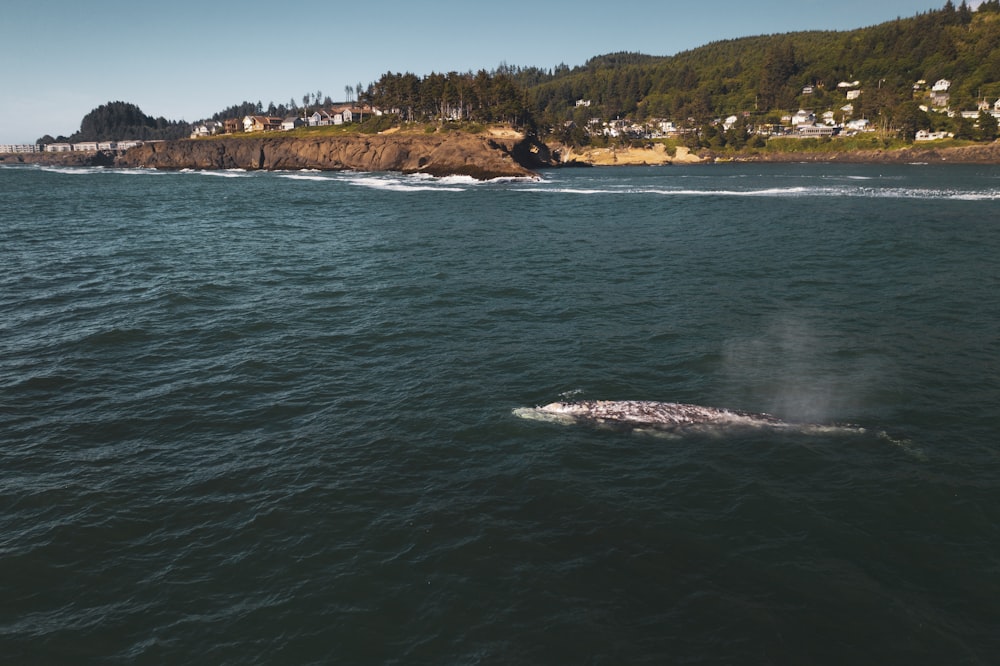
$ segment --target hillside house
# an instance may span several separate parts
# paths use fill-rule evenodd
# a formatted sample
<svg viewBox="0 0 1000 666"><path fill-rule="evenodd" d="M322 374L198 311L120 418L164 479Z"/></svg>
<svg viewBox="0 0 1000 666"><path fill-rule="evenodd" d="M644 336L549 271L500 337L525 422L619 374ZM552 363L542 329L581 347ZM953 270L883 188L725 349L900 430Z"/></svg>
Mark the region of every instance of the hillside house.
<svg viewBox="0 0 1000 666"><path fill-rule="evenodd" d="M324 110L319 110L307 117L307 122L310 127L323 126L328 126L334 124L332 116Z"/></svg>
<svg viewBox="0 0 1000 666"><path fill-rule="evenodd" d="M222 123L212 120L211 120L196 124L192 127L191 138L196 138L215 135L225 131L225 127Z"/></svg>
<svg viewBox="0 0 1000 666"><path fill-rule="evenodd" d="M945 79L941 79L936 82L932 87L932 92L944 93L949 91L951 84L951 82Z"/></svg>
<svg viewBox="0 0 1000 666"><path fill-rule="evenodd" d="M813 125L817 119L813 111L801 109L790 118L790 124L794 127L801 125Z"/></svg>
<svg viewBox="0 0 1000 666"><path fill-rule="evenodd" d="M947 92L939 91L931 92L930 101L933 108L947 108L950 102L950 94Z"/></svg>
<svg viewBox="0 0 1000 666"><path fill-rule="evenodd" d="M857 100L861 95L863 91L859 89L854 89L847 91L846 98L849 101Z"/></svg>
<svg viewBox="0 0 1000 666"><path fill-rule="evenodd" d="M243 128L244 132L252 132L275 131L281 129L282 118L270 116L248 116L243 117Z"/></svg>
<svg viewBox="0 0 1000 666"><path fill-rule="evenodd" d="M938 132L931 132L927 130L920 130L916 132L915 141L930 141L946 139L955 136L951 133L942 131Z"/></svg>
<svg viewBox="0 0 1000 666"><path fill-rule="evenodd" d="M344 124L345 123L361 122L365 113L362 109L355 107L345 107L337 111L342 116Z"/></svg>

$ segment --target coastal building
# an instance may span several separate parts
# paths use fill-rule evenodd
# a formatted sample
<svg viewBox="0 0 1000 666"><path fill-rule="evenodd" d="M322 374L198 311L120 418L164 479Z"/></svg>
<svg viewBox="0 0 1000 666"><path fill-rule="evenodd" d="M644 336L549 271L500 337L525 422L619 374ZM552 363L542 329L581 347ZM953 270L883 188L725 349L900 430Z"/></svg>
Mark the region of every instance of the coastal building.
<svg viewBox="0 0 1000 666"><path fill-rule="evenodd" d="M223 125L225 133L237 133L243 131L243 124L242 119L238 118L223 119Z"/></svg>
<svg viewBox="0 0 1000 666"><path fill-rule="evenodd" d="M859 89L855 89L847 91L846 98L849 101L855 100L859 98L863 91Z"/></svg>
<svg viewBox="0 0 1000 666"><path fill-rule="evenodd" d="M322 126L326 126L334 124L332 116L324 110L319 110L308 116L307 120L309 127Z"/></svg>
<svg viewBox="0 0 1000 666"><path fill-rule="evenodd" d="M34 153L43 152L44 148L38 144L0 144L0 153Z"/></svg>
<svg viewBox="0 0 1000 666"><path fill-rule="evenodd" d="M95 152L99 150L97 142L80 142L72 144L72 149L75 153L75 151L91 152Z"/></svg>
<svg viewBox="0 0 1000 666"><path fill-rule="evenodd" d="M804 138L832 137L836 132L836 128L827 125L803 124L796 127L796 136Z"/></svg>
<svg viewBox="0 0 1000 666"><path fill-rule="evenodd" d="M221 133L225 130L225 126L221 123L213 120L209 120L197 124L192 127L191 138L196 138L215 135Z"/></svg>
<svg viewBox="0 0 1000 666"><path fill-rule="evenodd" d="M945 108L949 105L950 99L950 95L948 92L938 91L933 91L930 96L931 105L936 108Z"/></svg>
<svg viewBox="0 0 1000 666"><path fill-rule="evenodd" d="M277 117L269 116L252 116L248 115L243 118L243 132L254 132L275 131L281 129L282 119Z"/></svg>
<svg viewBox="0 0 1000 666"><path fill-rule="evenodd" d="M920 130L916 132L915 141L930 141L946 139L955 136L951 133L942 131L938 132L931 132L927 130Z"/></svg>
<svg viewBox="0 0 1000 666"><path fill-rule="evenodd" d="M69 143L54 143L48 144L45 148L46 152L71 152L73 149L73 145Z"/></svg>
<svg viewBox="0 0 1000 666"><path fill-rule="evenodd" d="M790 124L794 127L801 125L811 125L815 123L816 117L814 113L810 110L800 109L797 113L790 117Z"/></svg>
<svg viewBox="0 0 1000 666"><path fill-rule="evenodd" d="M282 121L281 126L281 130L288 131L304 125L306 123L302 119L296 116L289 116Z"/></svg>

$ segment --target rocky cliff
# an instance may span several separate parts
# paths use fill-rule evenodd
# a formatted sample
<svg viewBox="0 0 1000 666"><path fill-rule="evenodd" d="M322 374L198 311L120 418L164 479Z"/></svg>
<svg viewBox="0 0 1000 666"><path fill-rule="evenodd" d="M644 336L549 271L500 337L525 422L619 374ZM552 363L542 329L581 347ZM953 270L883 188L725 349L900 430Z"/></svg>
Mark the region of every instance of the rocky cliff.
<svg viewBox="0 0 1000 666"><path fill-rule="evenodd" d="M532 168L544 166L547 159L543 145L518 137L502 137L454 132L437 134L336 135L315 137L271 135L230 137L149 143L129 150L117 159L117 166L169 169L231 169L296 170L301 169L418 172L437 176L466 175L481 179L533 175Z"/></svg>

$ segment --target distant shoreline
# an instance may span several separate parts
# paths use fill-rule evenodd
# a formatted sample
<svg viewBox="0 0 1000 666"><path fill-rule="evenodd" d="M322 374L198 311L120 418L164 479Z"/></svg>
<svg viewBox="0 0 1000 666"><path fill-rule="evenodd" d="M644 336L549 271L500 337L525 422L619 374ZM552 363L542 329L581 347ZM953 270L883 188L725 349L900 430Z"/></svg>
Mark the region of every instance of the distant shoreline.
<svg viewBox="0 0 1000 666"><path fill-rule="evenodd" d="M22 153L0 154L0 164L31 164L59 166L178 169L189 168L212 170L238 167L259 170L310 168L334 170L421 172L437 176L468 175L481 179L533 175L537 169L579 166L639 166L735 163L888 163L967 164L1000 165L1000 141L978 145L943 147L916 145L898 149L835 151L797 151L718 153L708 150L693 151L678 146L672 155L662 144L641 148L572 148L556 145L551 146L522 137L504 137L453 132L441 135L386 134L380 135L349 135L326 139L262 136L212 140L181 140L141 146L123 152L109 151L62 153Z"/></svg>
<svg viewBox="0 0 1000 666"><path fill-rule="evenodd" d="M622 166L736 163L868 163L872 164L889 163L967 164L1000 165L1000 141L988 144L944 147L917 145L896 149L884 149L837 151L752 151L730 153L707 150L691 151L684 147L678 147L674 155L669 154L663 145L641 148L618 147L614 148L561 148L564 162L595 166Z"/></svg>

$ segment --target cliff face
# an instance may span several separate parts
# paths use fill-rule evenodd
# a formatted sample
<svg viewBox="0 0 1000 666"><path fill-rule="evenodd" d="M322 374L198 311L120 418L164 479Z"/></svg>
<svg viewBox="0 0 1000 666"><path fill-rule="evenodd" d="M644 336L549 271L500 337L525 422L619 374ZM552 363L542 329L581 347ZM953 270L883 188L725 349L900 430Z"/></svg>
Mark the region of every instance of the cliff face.
<svg viewBox="0 0 1000 666"><path fill-rule="evenodd" d="M171 169L231 169L296 170L300 169L419 172L437 176L466 175L481 179L534 175L530 168L545 164L527 140L455 133L419 135L395 133L384 135L345 135L313 138L281 136L239 137L199 140L185 140L146 144L129 150L117 159L117 166Z"/></svg>

